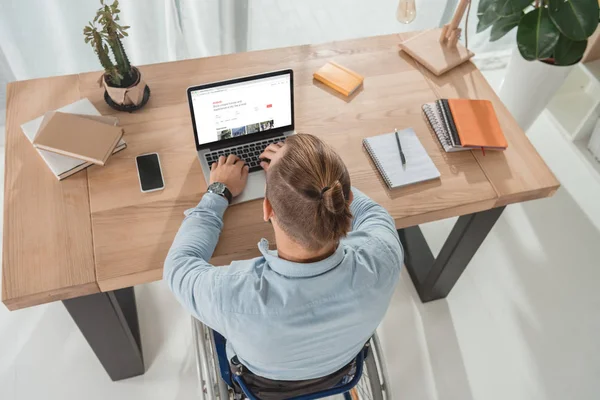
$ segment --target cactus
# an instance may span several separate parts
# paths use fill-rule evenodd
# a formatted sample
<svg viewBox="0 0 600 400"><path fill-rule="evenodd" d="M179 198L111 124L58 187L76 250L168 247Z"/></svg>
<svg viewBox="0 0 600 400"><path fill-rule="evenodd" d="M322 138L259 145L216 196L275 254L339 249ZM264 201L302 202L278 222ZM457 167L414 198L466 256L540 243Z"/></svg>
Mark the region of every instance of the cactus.
<svg viewBox="0 0 600 400"><path fill-rule="evenodd" d="M104 3L104 0L100 0L101 7L97 11L95 18L84 29L85 42L91 44L99 59L101 64L105 71L111 86L120 87L127 87L135 82L137 76L132 68L121 41L122 38L128 36L126 31L130 26L122 26L118 23L120 11L118 7L118 0L116 0L110 5ZM114 58L114 63L109 54L109 47Z"/></svg>
<svg viewBox="0 0 600 400"><path fill-rule="evenodd" d="M91 44L100 62L106 73L110 77L110 82L116 86L120 86L122 77L121 75L109 57L107 45L103 43L102 36L95 26L91 25L84 27L85 42Z"/></svg>
<svg viewBox="0 0 600 400"><path fill-rule="evenodd" d="M118 65L120 67L120 71L124 76L128 75L132 75L131 72L132 68L126 53L124 49L121 41L118 35L115 40L110 42L112 50ZM136 77L131 76L132 79Z"/></svg>

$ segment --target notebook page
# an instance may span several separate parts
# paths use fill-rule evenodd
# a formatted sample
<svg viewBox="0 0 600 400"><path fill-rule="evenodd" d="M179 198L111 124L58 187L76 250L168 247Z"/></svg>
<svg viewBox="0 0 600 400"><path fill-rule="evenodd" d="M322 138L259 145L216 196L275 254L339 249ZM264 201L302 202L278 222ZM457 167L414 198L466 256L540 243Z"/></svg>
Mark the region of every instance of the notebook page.
<svg viewBox="0 0 600 400"><path fill-rule="evenodd" d="M382 171L380 171L388 181L392 188L400 187L437 178L441 175L422 145L413 129L409 128L399 132L400 139L402 147L406 160L406 165L403 166L401 160L397 143L393 132L372 137L366 139L373 155Z"/></svg>

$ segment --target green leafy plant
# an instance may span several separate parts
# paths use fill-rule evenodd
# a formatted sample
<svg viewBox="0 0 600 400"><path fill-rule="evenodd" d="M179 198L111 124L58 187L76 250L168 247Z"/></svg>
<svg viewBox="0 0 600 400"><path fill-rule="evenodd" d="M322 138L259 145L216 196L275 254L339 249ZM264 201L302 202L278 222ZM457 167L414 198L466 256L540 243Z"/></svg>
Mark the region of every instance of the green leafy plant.
<svg viewBox="0 0 600 400"><path fill-rule="evenodd" d="M101 64L105 71L108 85L116 87L127 87L132 85L137 79L137 72L132 68L122 43L121 39L128 36L127 30L130 26L122 26L118 23L120 10L118 0L115 0L111 5L105 4L104 0L100 0L101 6L97 11L96 15L93 20L83 30L85 39L85 43L90 43L98 57ZM114 59L114 62L109 55L109 47Z"/></svg>
<svg viewBox="0 0 600 400"><path fill-rule="evenodd" d="M527 61L539 60L561 66L570 65L578 62L582 57L587 46L587 40L595 31L599 21L599 9L598 0L481 0L478 7L478 20L477 33L481 32L491 27L490 40L495 42L517 26L517 42L520 53Z"/></svg>

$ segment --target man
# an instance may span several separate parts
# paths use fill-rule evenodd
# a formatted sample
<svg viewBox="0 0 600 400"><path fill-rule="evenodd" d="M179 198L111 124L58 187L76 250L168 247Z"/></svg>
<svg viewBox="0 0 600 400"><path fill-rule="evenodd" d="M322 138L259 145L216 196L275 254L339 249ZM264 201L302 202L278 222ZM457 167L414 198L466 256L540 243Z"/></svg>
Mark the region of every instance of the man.
<svg viewBox="0 0 600 400"><path fill-rule="evenodd" d="M234 356L255 375L277 381L298 381L324 377L342 369L357 355L382 320L399 277L403 256L394 221L384 209L356 189L351 188L349 172L334 150L313 135L297 134L289 137L284 144L270 145L260 157L267 176L266 196L263 202L264 220L271 222L278 249L273 252L264 238L258 245L261 256L253 259L236 261L225 267L213 267L209 262L218 241L229 200L242 192L247 181L248 167L236 156L222 157L212 166L209 189L196 208L188 211L165 262L164 277L179 301L198 319L227 338L229 360Z"/></svg>

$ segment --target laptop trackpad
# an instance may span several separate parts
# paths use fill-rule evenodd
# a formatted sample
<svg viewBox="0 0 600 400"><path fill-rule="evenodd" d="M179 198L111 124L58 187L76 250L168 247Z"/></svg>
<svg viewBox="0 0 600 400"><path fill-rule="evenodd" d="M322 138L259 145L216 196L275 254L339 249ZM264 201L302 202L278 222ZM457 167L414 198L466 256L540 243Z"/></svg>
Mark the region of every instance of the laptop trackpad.
<svg viewBox="0 0 600 400"><path fill-rule="evenodd" d="M233 199L232 204L237 204L243 202L261 198L264 198L265 190L266 176L264 171L257 171L249 174L247 185L243 192L240 195Z"/></svg>

